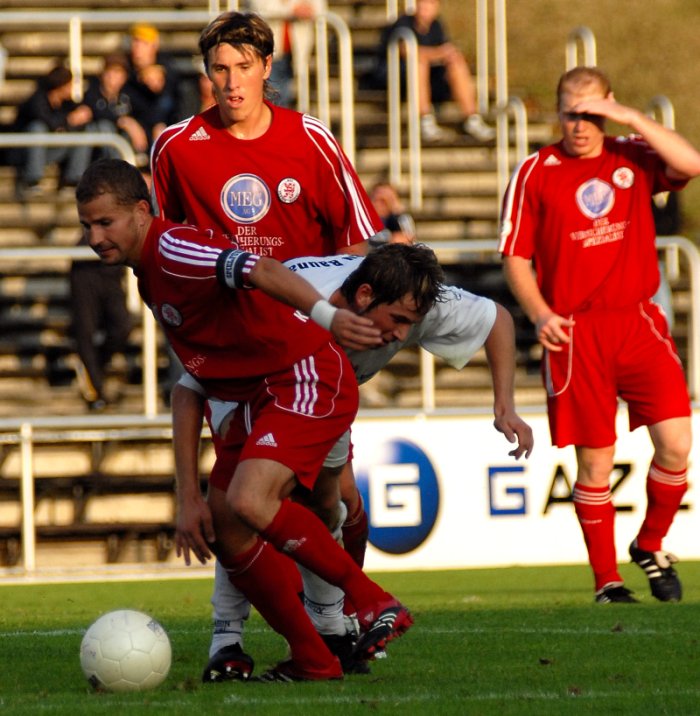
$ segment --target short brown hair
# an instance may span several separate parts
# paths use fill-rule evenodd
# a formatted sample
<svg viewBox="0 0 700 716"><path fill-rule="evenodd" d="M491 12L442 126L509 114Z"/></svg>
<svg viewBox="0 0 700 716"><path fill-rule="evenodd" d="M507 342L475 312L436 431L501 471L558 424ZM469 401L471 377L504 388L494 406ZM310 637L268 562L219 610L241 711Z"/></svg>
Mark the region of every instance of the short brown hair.
<svg viewBox="0 0 700 716"><path fill-rule="evenodd" d="M199 39L199 48L203 58L205 68L208 72L208 51L220 44L225 43L244 51L250 49L264 61L274 53L274 38L271 28L260 16L254 13L245 13L234 11L230 11L221 14L211 22L201 33Z"/></svg>
<svg viewBox="0 0 700 716"><path fill-rule="evenodd" d="M591 85L597 85L606 97L611 91L611 83L607 76L603 71L596 67L578 66L566 72L560 77L557 89L557 109L561 109L561 102L563 94L567 91L574 89L578 90Z"/></svg>
<svg viewBox="0 0 700 716"><path fill-rule="evenodd" d="M120 159L104 158L91 163L82 176L76 188L76 200L78 204L88 203L104 194L112 194L117 204L121 206L133 206L144 199L152 207L150 192L143 176L137 168L124 160Z"/></svg>

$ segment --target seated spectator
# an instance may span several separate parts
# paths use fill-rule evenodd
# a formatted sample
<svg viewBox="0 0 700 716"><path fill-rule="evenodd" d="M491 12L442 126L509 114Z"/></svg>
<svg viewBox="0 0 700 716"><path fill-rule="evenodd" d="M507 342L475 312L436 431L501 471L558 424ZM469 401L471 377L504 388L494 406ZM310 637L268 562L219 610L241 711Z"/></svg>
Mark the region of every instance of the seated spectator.
<svg viewBox="0 0 700 716"><path fill-rule="evenodd" d="M129 38L129 76L124 88L132 103L134 116L147 131L149 147L166 126L183 118L182 113L181 80L172 60L164 53L160 52L160 36L158 30L152 25L141 23L131 27Z"/></svg>
<svg viewBox="0 0 700 716"><path fill-rule="evenodd" d="M415 223L411 215L406 212L396 189L390 182L380 181L373 186L369 193L370 198L382 221L386 230L390 235L387 240L392 243L398 243L413 244L416 239Z"/></svg>
<svg viewBox="0 0 700 716"><path fill-rule="evenodd" d="M262 16L268 23L274 34L274 42L275 50L269 83L278 93L273 100L277 105L296 109L295 103L296 93L293 80L308 70L315 39L314 19L328 10L326 0L248 0L247 5L249 10ZM302 106L297 109L305 112L309 111L309 107Z"/></svg>
<svg viewBox="0 0 700 716"><path fill-rule="evenodd" d="M148 162L148 139L145 129L133 116L133 106L130 98L124 89L128 77L129 65L128 58L123 53L114 53L105 57L103 69L99 76L91 79L83 101L92 109L94 129L104 132L118 133L128 140L137 156L137 166L145 166ZM118 153L113 148L104 148L101 156L118 157Z"/></svg>
<svg viewBox="0 0 700 716"><path fill-rule="evenodd" d="M375 81L386 86L386 60L388 44L397 29L404 28L412 30L418 43L418 79L419 109L421 117L421 134L424 141L433 142L447 138L447 132L437 124L434 107L451 99L457 104L463 115L462 130L482 143L494 140L495 130L487 125L477 111L475 86L466 59L457 47L449 41L448 35L440 18L440 0L417 0L414 14L401 16L383 31L379 51L378 63Z"/></svg>
<svg viewBox="0 0 700 716"><path fill-rule="evenodd" d="M99 261L87 259L73 262L70 271L71 332L75 340L78 360L74 364L79 387L88 409L93 412L100 412L106 408L108 400L105 390L105 373L114 354L124 352L132 326L132 319L127 307L126 294L124 287L124 267L106 266ZM88 244L83 237L79 245Z"/></svg>
<svg viewBox="0 0 700 716"><path fill-rule="evenodd" d="M85 105L79 105L71 99L72 72L62 65L57 65L45 76L38 80L36 90L19 106L12 131L34 133L83 131L92 119L92 111ZM72 187L76 185L90 162L92 150L90 146L72 147L55 147L37 146L24 148L18 161L17 196L22 199L42 192L40 183L49 164L58 163L60 167L59 187Z"/></svg>

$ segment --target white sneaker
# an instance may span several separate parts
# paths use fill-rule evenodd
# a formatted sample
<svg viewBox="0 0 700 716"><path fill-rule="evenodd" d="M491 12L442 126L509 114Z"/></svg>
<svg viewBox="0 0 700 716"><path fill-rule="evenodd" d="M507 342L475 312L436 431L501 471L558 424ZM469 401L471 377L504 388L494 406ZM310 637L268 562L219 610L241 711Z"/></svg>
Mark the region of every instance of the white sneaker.
<svg viewBox="0 0 700 716"><path fill-rule="evenodd" d="M487 142L493 140L497 134L494 128L487 126L480 114L472 114L463 122L463 129L465 133L470 135L475 139L481 142Z"/></svg>
<svg viewBox="0 0 700 716"><path fill-rule="evenodd" d="M448 136L445 130L437 124L434 114L421 115L421 136L424 142L437 142L443 140Z"/></svg>

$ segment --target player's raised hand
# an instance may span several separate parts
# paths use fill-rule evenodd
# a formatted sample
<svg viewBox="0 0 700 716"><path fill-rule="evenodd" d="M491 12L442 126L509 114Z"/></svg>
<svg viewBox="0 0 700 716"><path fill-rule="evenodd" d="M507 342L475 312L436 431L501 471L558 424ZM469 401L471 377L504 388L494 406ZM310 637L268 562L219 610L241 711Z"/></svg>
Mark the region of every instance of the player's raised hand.
<svg viewBox="0 0 700 716"><path fill-rule="evenodd" d="M355 350L364 350L377 347L383 343L379 329L374 324L372 320L358 315L346 309L337 309L334 314L331 326L331 333L342 347Z"/></svg>

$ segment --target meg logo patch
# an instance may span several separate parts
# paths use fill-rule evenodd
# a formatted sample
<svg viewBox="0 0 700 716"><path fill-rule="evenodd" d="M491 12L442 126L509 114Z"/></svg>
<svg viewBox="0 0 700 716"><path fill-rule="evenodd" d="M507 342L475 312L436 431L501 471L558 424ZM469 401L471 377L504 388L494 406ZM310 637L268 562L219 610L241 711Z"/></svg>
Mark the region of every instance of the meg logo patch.
<svg viewBox="0 0 700 716"><path fill-rule="evenodd" d="M580 211L587 217L591 219L597 219L606 216L613 208L615 201L615 196L613 187L606 182L597 178L593 178L585 182L577 189L576 196L576 202Z"/></svg>
<svg viewBox="0 0 700 716"><path fill-rule="evenodd" d="M222 188L220 199L222 208L228 217L237 223L250 224L256 222L263 218L269 210L271 203L270 191L264 181L255 175L251 174L239 174L228 180Z"/></svg>

